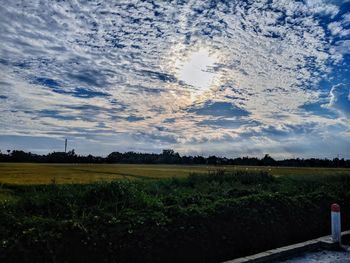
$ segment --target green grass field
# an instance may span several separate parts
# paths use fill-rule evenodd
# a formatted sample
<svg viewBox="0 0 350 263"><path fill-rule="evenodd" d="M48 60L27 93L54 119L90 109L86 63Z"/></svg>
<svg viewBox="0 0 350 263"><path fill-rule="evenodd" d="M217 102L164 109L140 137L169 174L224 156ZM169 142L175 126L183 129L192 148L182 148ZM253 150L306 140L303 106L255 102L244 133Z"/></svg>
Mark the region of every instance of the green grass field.
<svg viewBox="0 0 350 263"><path fill-rule="evenodd" d="M246 170L251 171L262 170L269 171L269 173L276 176L295 175L333 175L343 174L350 175L350 169L320 168L302 168L280 167L271 167L217 166L208 166L200 165L196 166L182 165L149 165L127 164L45 164L23 163L0 163L0 184L21 184L25 185L44 184L50 184L54 183L61 184L90 183L102 181L110 181L123 178L130 179L157 179L173 177L185 177L192 173L205 173L221 169L228 171L235 170Z"/></svg>

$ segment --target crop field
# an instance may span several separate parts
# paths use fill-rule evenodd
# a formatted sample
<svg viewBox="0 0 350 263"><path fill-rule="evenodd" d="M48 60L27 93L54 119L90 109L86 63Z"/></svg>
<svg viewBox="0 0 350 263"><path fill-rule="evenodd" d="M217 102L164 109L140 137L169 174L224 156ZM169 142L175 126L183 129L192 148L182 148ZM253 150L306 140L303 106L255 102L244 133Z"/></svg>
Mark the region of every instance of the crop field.
<svg viewBox="0 0 350 263"><path fill-rule="evenodd" d="M280 167L227 166L183 165L151 165L129 164L48 164L26 163L0 163L0 184L21 184L25 185L48 184L74 184L89 183L105 181L111 181L119 179L158 179L174 177L185 177L192 173L207 173L218 170L233 171L239 170L254 171L267 171L272 175L277 176L296 175L336 175L343 174L350 175L350 169L334 168L302 168Z"/></svg>

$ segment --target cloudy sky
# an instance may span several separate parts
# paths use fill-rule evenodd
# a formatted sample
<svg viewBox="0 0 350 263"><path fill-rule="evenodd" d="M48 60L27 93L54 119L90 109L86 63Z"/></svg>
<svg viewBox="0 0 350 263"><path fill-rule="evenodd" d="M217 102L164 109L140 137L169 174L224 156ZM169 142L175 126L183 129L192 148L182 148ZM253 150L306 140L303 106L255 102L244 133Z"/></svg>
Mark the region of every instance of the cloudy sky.
<svg viewBox="0 0 350 263"><path fill-rule="evenodd" d="M159 1L15 0L0 0L0 150L21 149L34 152L63 151L64 138L68 138L70 147L83 154L91 153L105 155L112 151L126 151L157 152L165 148L172 148L183 154L213 154L232 157L245 155L260 156L269 152L274 158L294 157L321 157L350 156L350 0L311 0L299 1L287 0L235 1L220 0L202 1Z"/></svg>

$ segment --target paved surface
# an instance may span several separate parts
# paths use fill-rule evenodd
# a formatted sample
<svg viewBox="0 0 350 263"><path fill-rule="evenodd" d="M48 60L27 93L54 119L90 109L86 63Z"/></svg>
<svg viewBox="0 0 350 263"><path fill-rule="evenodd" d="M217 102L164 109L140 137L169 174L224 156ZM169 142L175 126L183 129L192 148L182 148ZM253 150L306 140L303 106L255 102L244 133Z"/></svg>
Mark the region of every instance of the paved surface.
<svg viewBox="0 0 350 263"><path fill-rule="evenodd" d="M319 251L321 252L307 253L305 255L284 261L280 261L280 263L332 263L350 263L350 252L338 251Z"/></svg>
<svg viewBox="0 0 350 263"><path fill-rule="evenodd" d="M350 230L343 232L342 233L343 246L341 247L345 250L340 251L336 251L336 249L340 249L339 244L334 242L330 236L326 236L291 245L270 250L253 255L237 258L223 263L268 263L272 262L287 263L317 263L315 262L324 263L350 263ZM283 258L291 258L288 260L280 260Z"/></svg>

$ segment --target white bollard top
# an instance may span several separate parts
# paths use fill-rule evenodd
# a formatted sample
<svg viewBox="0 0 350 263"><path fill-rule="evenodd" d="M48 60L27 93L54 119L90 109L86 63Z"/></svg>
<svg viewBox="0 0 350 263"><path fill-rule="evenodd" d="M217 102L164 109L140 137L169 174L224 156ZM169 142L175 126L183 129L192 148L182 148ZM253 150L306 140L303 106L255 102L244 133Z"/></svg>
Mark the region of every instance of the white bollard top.
<svg viewBox="0 0 350 263"><path fill-rule="evenodd" d="M340 206L336 203L335 203L331 205L331 212L340 212Z"/></svg>

